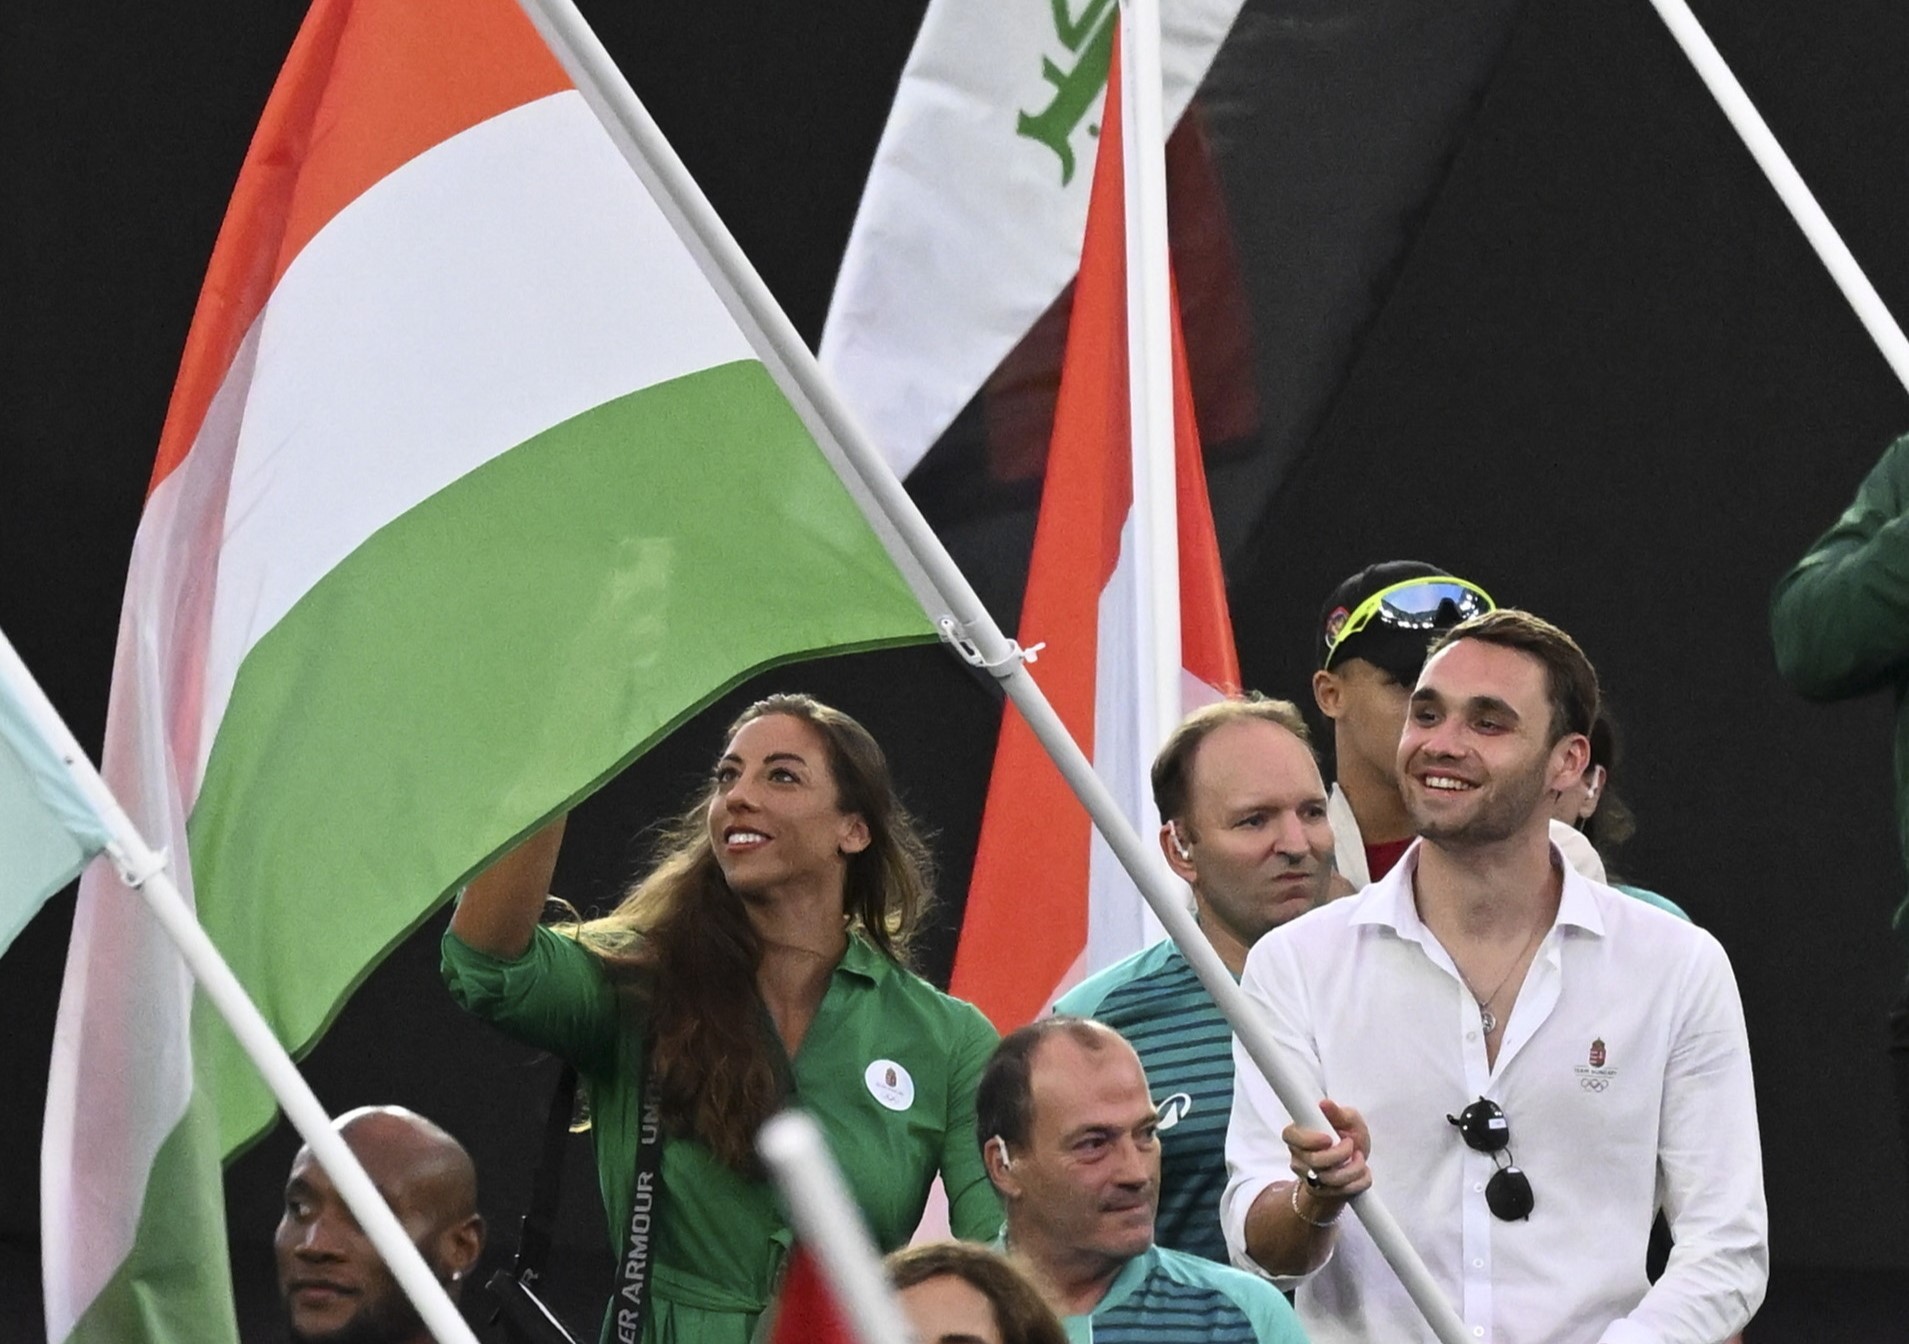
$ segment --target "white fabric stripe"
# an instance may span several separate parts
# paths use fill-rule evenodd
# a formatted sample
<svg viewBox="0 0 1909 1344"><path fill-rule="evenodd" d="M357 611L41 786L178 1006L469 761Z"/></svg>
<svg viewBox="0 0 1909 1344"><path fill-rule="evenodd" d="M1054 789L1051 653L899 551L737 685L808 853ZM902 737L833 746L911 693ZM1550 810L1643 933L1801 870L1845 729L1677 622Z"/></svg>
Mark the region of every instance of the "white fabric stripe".
<svg viewBox="0 0 1909 1344"><path fill-rule="evenodd" d="M1156 836L1160 824L1151 796L1147 771L1158 743L1143 735L1142 708L1153 700L1150 690L1143 693L1140 681L1151 669L1142 667L1137 629L1138 612L1136 519L1131 510L1122 527L1117 565L1100 595L1097 620L1097 662L1093 761L1096 771L1144 840ZM1086 974L1091 975L1165 936L1162 926L1096 828L1092 837L1089 868L1089 912ZM1159 874L1171 889L1186 890L1156 851L1150 851Z"/></svg>
<svg viewBox="0 0 1909 1344"><path fill-rule="evenodd" d="M41 1171L42 1265L47 1339L62 1341L131 1253L155 1155L184 1115L192 1087L189 1017L194 982L170 940L107 864L95 862L81 881L50 1064ZM174 879L188 902L194 898L184 823L198 782L175 777L173 733L197 727L199 653L196 599L216 541L237 417L224 393L210 407L198 447L149 497L134 544L118 641L103 759L103 776L150 844L169 850ZM247 340L234 362L249 367L253 345Z"/></svg>
<svg viewBox="0 0 1909 1344"><path fill-rule="evenodd" d="M752 355L748 343L577 93L567 90L493 118L440 144L398 170L339 213L288 268L258 322L259 350L239 439L211 633L199 762L201 772L243 656L318 580L378 529L473 469L555 424L636 389Z"/></svg>

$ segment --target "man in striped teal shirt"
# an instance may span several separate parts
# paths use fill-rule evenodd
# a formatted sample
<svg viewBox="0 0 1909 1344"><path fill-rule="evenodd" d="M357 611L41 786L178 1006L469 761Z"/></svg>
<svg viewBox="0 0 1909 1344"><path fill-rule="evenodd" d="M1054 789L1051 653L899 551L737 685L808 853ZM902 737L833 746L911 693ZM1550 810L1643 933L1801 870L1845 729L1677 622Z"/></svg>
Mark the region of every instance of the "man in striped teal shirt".
<svg viewBox="0 0 1909 1344"><path fill-rule="evenodd" d="M1324 902L1332 876L1332 832L1326 819L1327 795L1300 712L1290 702L1253 696L1206 706L1189 716L1172 734L1151 767L1152 788L1162 817L1161 846L1173 870L1191 886L1200 928L1236 979L1249 949L1264 933ZM1219 1201L1226 1182L1225 1139L1235 1079L1230 1029L1170 938L1148 948L1085 981L1056 1002L1056 1012L1096 1019L1117 1029L1137 1050L1161 1114L1161 1181L1155 1234L1160 1244L1225 1264L1228 1258L1219 1220Z"/></svg>
<svg viewBox="0 0 1909 1344"><path fill-rule="evenodd" d="M990 1057L976 1092L976 1128L986 1168L1006 1210L1005 1248L1030 1275L1063 1324L1071 1344L1304 1344L1305 1337L1289 1304L1268 1280L1154 1244L1154 1213L1160 1173L1158 1118L1138 1057L1120 1035L1102 1024L1071 1017L1048 1017L1010 1033Z"/></svg>

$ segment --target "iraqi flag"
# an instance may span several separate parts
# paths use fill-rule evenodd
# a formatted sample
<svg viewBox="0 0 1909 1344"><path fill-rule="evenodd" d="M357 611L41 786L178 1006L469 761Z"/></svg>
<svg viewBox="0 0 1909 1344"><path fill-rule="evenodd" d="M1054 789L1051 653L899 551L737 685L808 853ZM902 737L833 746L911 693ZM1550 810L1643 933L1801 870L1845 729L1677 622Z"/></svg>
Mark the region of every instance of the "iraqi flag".
<svg viewBox="0 0 1909 1344"><path fill-rule="evenodd" d="M1044 645L1031 672L1126 813L1146 835L1155 826L1146 769L1158 744L1142 736L1139 717L1150 660L1139 639L1140 557L1136 552L1129 418L1125 219L1117 59L1108 87L1053 432L1019 635L1025 646ZM1013 705L1005 710L950 989L979 1006L1004 1033L1031 1020L1081 977L1110 965L1159 937L1158 923ZM1183 707L1189 710L1238 689L1238 668L1189 387L1177 299L1171 312Z"/></svg>
<svg viewBox="0 0 1909 1344"><path fill-rule="evenodd" d="M148 837L169 849L180 888L288 1048L307 1049L366 971L472 872L626 764L672 726L754 672L795 657L933 638L912 589L664 217L516 6L507 0L317 0L301 29L241 171L192 323L127 576L104 754L105 777ZM141 905L96 865L82 884L56 1031L43 1150L43 1263L50 1340L232 1341L219 1162L272 1123L270 1096Z"/></svg>
<svg viewBox="0 0 1909 1344"><path fill-rule="evenodd" d="M846 249L818 351L822 366L901 477L908 473L1077 275L1096 143L1104 118L1099 104L1121 11L1117 0L989 5L963 0L932 0L907 61ZM1243 0L1163 0L1161 8L1165 120L1170 129L1180 120L1241 9Z"/></svg>

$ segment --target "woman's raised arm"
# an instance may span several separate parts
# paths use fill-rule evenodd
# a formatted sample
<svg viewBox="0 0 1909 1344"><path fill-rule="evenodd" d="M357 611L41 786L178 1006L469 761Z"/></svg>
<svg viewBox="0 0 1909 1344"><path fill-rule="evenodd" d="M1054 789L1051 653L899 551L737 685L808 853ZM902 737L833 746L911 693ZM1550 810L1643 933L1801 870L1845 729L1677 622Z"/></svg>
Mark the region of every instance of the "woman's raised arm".
<svg viewBox="0 0 1909 1344"><path fill-rule="evenodd" d="M467 886L453 914L449 930L469 948L502 959L515 959L524 953L540 920L561 845L567 817L560 816L504 854Z"/></svg>

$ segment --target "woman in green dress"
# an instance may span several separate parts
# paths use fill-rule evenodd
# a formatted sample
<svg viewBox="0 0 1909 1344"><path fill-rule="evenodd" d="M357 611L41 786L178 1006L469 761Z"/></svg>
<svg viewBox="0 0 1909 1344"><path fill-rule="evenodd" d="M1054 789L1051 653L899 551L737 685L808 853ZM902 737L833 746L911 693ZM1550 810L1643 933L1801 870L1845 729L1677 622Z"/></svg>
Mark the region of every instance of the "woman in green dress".
<svg viewBox="0 0 1909 1344"><path fill-rule="evenodd" d="M636 1340L626 1255L632 1242L653 1247L639 1338L652 1344L747 1344L772 1296L792 1237L752 1149L756 1130L779 1107L798 1104L817 1118L879 1245L902 1245L917 1225L935 1175L944 1178L954 1233L978 1241L997 1234L1001 1217L973 1135L974 1089L996 1035L979 1011L938 991L906 968L908 938L931 893L926 849L894 793L881 749L854 719L804 696L780 695L753 704L732 726L706 791L665 836L657 864L608 917L558 930L540 924L562 834L560 819L501 858L463 893L444 942L444 976L458 1001L517 1037L573 1063L590 1091L600 1186L621 1266L603 1338ZM648 1085L661 1111L660 1196L637 1201L637 1125Z"/></svg>

